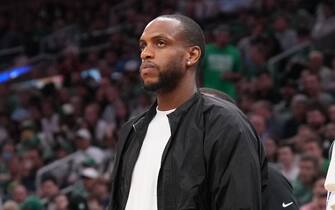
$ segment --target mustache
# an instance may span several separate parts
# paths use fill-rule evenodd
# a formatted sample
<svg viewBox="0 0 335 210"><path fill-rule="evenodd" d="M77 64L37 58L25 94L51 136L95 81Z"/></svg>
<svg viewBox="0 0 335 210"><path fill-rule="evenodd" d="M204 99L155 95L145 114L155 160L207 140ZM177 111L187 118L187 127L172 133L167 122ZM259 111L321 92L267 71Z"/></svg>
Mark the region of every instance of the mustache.
<svg viewBox="0 0 335 210"><path fill-rule="evenodd" d="M140 66L140 70L146 68L154 68L158 69L158 65L155 64L155 63L148 61L144 61L146 62L142 62L142 64Z"/></svg>

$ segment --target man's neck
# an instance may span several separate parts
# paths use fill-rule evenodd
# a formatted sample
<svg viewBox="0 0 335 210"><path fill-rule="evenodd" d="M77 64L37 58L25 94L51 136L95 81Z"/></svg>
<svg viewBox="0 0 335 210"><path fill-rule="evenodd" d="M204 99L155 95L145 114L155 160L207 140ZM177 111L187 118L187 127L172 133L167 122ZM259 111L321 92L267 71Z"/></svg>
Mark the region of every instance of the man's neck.
<svg viewBox="0 0 335 210"><path fill-rule="evenodd" d="M162 111L170 110L173 109L177 108L181 105L183 104L193 96L196 91L196 85L191 81L181 81L177 87L171 91L167 92L159 92L157 93L157 97L158 109Z"/></svg>

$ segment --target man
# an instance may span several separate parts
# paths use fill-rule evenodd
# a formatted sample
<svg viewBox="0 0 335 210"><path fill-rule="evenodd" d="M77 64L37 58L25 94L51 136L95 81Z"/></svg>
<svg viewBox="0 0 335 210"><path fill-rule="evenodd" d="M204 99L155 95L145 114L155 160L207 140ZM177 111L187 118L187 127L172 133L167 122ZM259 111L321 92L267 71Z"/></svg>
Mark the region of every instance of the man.
<svg viewBox="0 0 335 210"><path fill-rule="evenodd" d="M229 26L225 25L221 25L215 29L214 33L215 39L215 43L209 43L206 47L206 53L204 57L203 68L203 80L204 86L217 89L223 91L235 99L237 98L235 84L241 77L241 59L239 50L235 46L231 44L231 37L230 30Z"/></svg>
<svg viewBox="0 0 335 210"><path fill-rule="evenodd" d="M155 92L157 96L156 103L146 112L132 119L125 124L120 132L117 156L112 177L112 182L110 210L165 210L188 209L219 210L223 209L242 210L262 210L262 190L265 186L267 171L267 167L262 146L256 134L241 111L232 103L198 93L196 85L196 70L204 53L204 36L200 26L190 19L181 15L164 15L153 20L145 28L140 40L141 57L142 61L140 73L145 88Z"/></svg>

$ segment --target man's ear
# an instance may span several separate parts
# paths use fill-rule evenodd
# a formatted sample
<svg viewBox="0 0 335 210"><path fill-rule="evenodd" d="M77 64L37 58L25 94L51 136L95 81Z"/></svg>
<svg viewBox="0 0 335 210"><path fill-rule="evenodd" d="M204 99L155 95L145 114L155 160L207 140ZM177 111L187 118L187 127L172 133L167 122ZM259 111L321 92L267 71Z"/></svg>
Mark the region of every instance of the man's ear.
<svg viewBox="0 0 335 210"><path fill-rule="evenodd" d="M195 65L200 60L201 54L201 50L199 46L191 46L193 47L189 47L188 52L186 64L189 67Z"/></svg>

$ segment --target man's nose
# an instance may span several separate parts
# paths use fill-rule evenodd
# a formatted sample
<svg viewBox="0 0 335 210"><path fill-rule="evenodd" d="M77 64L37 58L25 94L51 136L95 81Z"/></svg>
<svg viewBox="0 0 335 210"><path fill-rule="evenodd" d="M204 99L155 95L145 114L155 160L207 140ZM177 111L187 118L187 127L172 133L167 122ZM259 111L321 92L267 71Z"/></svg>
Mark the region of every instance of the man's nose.
<svg viewBox="0 0 335 210"><path fill-rule="evenodd" d="M142 50L142 51L140 56L142 60L153 58L154 56L153 50L149 48L151 47L147 46Z"/></svg>

